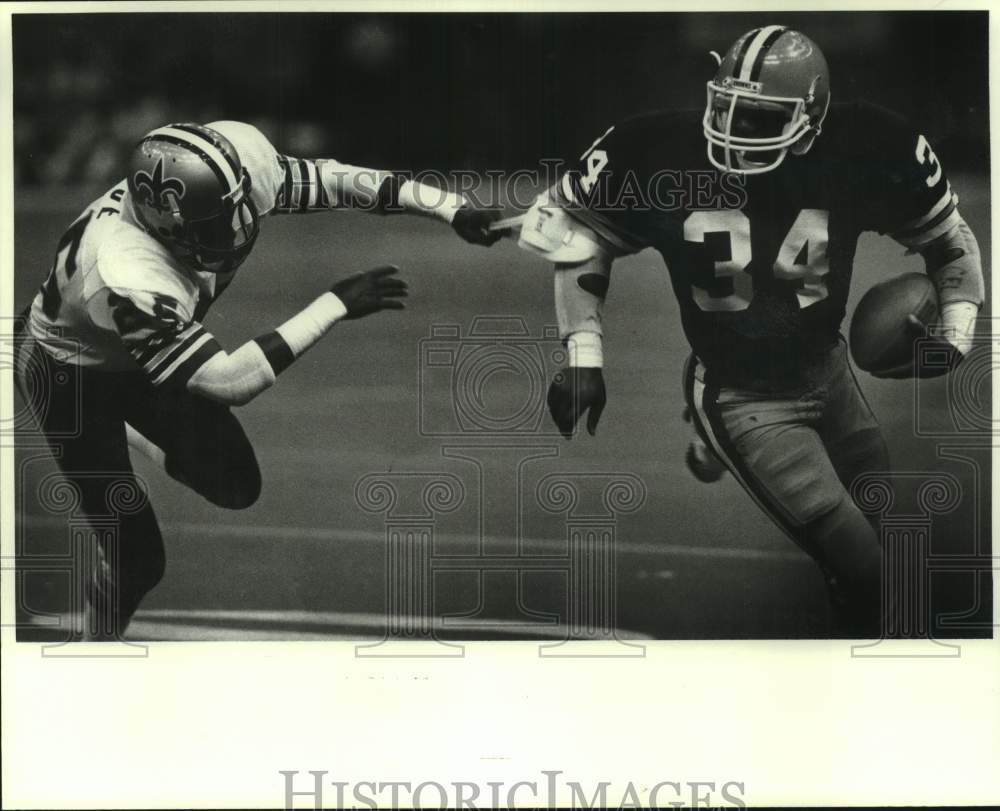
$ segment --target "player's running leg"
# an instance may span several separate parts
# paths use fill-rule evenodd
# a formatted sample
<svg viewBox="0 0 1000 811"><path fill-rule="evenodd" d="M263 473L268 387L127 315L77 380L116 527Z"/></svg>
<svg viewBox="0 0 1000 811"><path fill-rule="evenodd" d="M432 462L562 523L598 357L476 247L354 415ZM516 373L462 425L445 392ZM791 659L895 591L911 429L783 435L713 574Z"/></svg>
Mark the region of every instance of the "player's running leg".
<svg viewBox="0 0 1000 811"><path fill-rule="evenodd" d="M686 386L689 405L701 436L755 501L780 528L818 562L827 578L837 634L868 637L877 635L880 627L879 602L881 555L875 530L850 498L815 427L824 407L821 400L804 396L779 397L712 386L699 363L691 367Z"/></svg>
<svg viewBox="0 0 1000 811"><path fill-rule="evenodd" d="M850 491L855 480L863 474L890 471L889 452L878 421L862 392L847 358L846 345L842 340L831 368L830 392L819 429L837 473L845 487ZM869 516L873 526L877 526L877 516Z"/></svg>
<svg viewBox="0 0 1000 811"><path fill-rule="evenodd" d="M218 506L230 509L244 509L256 502L261 490L261 474L253 448L239 421L229 408L183 390L160 391L147 383L133 389L125 405L125 418L133 430L129 432L131 444L163 467L168 474Z"/></svg>
<svg viewBox="0 0 1000 811"><path fill-rule="evenodd" d="M165 567L164 546L155 513L136 480L129 457L119 398L133 376L94 372L71 365L56 362L28 338L20 344L18 370L32 368L32 375L19 374L19 386L54 454L58 466L79 495L79 508L88 518L106 525L113 516L113 530L99 533L98 563L93 572L82 573L89 581L73 585L84 589L90 610L86 632L89 638L120 638L143 597L161 580Z"/></svg>
<svg viewBox="0 0 1000 811"><path fill-rule="evenodd" d="M877 419L862 393L848 361L846 345L842 342L831 363L830 392L819 428L820 434L839 477L847 491L854 495L854 484L858 477L867 474L890 471L889 453ZM878 590L884 615L883 632L889 631L890 615L897 608L891 594L885 591L888 578L883 578ZM879 515L867 512L866 516L877 534L880 534ZM891 489L893 481L886 475L881 481Z"/></svg>

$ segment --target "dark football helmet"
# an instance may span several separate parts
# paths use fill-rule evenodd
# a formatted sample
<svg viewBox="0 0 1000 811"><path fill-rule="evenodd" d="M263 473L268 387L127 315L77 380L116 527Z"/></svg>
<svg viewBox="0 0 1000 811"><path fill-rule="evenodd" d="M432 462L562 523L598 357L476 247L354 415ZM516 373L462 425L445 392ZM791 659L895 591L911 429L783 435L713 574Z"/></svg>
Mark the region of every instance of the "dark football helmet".
<svg viewBox="0 0 1000 811"><path fill-rule="evenodd" d="M781 26L773 25L752 30L739 38L720 60L715 77L707 83L707 101L703 122L709 160L719 169L740 174L756 174L772 170L781 164L788 152L805 154L820 131L830 100L829 72L825 58L816 44L803 34Z"/></svg>
<svg viewBox="0 0 1000 811"><path fill-rule="evenodd" d="M137 220L145 230L168 248L175 257L193 269L218 273L231 271L240 265L250 253L259 232L259 214L250 196L251 179L232 143L220 133L207 127L187 123L167 125L151 131L141 139L132 152L129 162L127 181L133 211Z"/></svg>

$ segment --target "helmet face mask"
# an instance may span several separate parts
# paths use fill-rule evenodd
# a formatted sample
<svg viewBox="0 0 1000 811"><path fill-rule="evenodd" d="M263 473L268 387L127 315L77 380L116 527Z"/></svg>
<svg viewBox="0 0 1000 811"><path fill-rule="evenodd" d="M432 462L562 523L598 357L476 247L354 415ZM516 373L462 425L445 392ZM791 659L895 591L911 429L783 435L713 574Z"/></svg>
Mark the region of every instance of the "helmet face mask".
<svg viewBox="0 0 1000 811"><path fill-rule="evenodd" d="M147 232L168 248L174 257L193 270L220 273L234 271L251 252L259 231L259 213L250 195L251 180L231 143L215 130L190 124L176 124L154 130L141 140L133 153L127 178L132 208L136 220Z"/></svg>
<svg viewBox="0 0 1000 811"><path fill-rule="evenodd" d="M758 174L771 171L781 165L790 150L794 155L807 153L820 129L830 98L828 72L822 53L807 37L779 26L771 26L749 32L739 39L720 60L716 76L707 83L707 100L702 124L710 162L720 170L741 174Z"/></svg>
<svg viewBox="0 0 1000 811"><path fill-rule="evenodd" d="M249 176L246 176L247 192L230 199L219 214L202 219L187 221L181 228L181 233L171 238L167 244L176 257L193 269L217 273L223 273L233 271L249 256L259 232L259 213L249 194Z"/></svg>

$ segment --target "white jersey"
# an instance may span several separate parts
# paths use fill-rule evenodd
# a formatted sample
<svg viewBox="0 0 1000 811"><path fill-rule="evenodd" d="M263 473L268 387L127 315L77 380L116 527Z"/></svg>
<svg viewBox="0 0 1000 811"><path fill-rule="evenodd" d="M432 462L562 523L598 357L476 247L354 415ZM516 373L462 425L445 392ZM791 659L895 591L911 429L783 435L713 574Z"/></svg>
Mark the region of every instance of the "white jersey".
<svg viewBox="0 0 1000 811"><path fill-rule="evenodd" d="M64 362L107 371L144 370L156 385L169 379L182 382L221 348L199 322L209 307L231 281L236 272L221 274L195 271L176 260L165 246L144 231L135 220L124 180L89 205L60 239L53 269L32 304L27 331L47 352ZM260 131L245 123L222 121L207 125L231 141L252 180L251 197L262 219L273 210L286 173L275 149Z"/></svg>

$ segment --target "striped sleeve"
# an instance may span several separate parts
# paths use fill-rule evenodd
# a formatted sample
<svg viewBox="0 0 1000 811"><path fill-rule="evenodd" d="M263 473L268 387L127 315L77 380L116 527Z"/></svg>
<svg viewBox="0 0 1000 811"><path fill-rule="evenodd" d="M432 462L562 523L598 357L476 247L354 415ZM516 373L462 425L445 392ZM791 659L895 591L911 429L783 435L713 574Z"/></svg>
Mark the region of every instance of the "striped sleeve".
<svg viewBox="0 0 1000 811"><path fill-rule="evenodd" d="M198 368L223 349L216 340L198 321L184 319L175 300L163 294L120 289L110 292L107 298L113 324L124 346L154 386L184 386Z"/></svg>
<svg viewBox="0 0 1000 811"><path fill-rule="evenodd" d="M937 201L923 214L905 223L890 234L896 241L910 249L916 250L928 244L949 231L959 223L960 219L957 208L959 200L957 195L951 189L950 183L946 179L944 189Z"/></svg>
<svg viewBox="0 0 1000 811"><path fill-rule="evenodd" d="M958 197L953 190L942 163L929 140L898 114L873 105L863 105L858 112L864 156L860 165L867 187L860 206L870 212L872 229L888 235L909 249L916 251L948 232L959 223Z"/></svg>
<svg viewBox="0 0 1000 811"><path fill-rule="evenodd" d="M349 165L330 159L306 159L282 155L277 158L282 174L273 211L277 213L301 213L347 208L381 214L401 211L398 192L403 177L389 171Z"/></svg>
<svg viewBox="0 0 1000 811"><path fill-rule="evenodd" d="M279 189L275 207L275 213L292 213L331 209L331 201L320 179L320 168L316 161L280 155L277 160L282 171L283 179Z"/></svg>
<svg viewBox="0 0 1000 811"><path fill-rule="evenodd" d="M188 322L180 330L164 334L154 333L149 339L131 344L129 350L155 387L169 384L173 386L183 386L204 363L223 349L214 338L199 322Z"/></svg>

